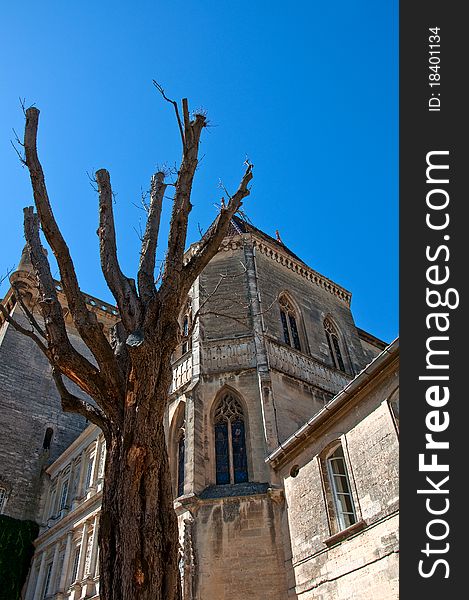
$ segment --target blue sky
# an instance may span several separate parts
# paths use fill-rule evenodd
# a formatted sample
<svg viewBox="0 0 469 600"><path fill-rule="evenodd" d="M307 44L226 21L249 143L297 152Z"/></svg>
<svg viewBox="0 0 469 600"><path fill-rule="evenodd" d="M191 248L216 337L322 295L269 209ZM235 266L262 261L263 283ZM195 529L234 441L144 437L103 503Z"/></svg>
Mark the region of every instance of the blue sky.
<svg viewBox="0 0 469 600"><path fill-rule="evenodd" d="M171 107L163 102L151 84L153 77L162 83L168 95L177 99L187 96L192 108L205 108L212 126L205 132L201 148L202 159L194 188L189 243L198 237L198 226L206 228L216 214L215 205L222 195L219 180L230 190L236 190L247 154L255 166L252 193L243 207L254 224L273 236L278 228L283 241L309 265L351 291L355 324L390 342L398 333L398 15L397 0L378 2L372 0L324 2L301 0L295 3L278 2L171 1L29 2L3 4L0 25L0 166L1 232L0 275L17 263L23 246L22 207L32 203L29 179L10 145L13 128L22 135L23 120L18 97L41 109L39 148L53 207L74 258L82 289L112 302L99 269L97 226L97 199L86 174L105 167L110 171L116 198L119 255L126 274L133 275L138 261L138 230L145 214L136 207L157 165L172 165L180 159L180 140Z"/></svg>

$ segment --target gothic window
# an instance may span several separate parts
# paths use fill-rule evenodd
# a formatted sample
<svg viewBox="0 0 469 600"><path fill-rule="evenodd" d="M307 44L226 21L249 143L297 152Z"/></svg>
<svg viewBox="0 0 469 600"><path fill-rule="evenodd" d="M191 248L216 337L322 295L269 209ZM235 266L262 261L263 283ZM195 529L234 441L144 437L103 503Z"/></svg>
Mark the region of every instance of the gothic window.
<svg viewBox="0 0 469 600"><path fill-rule="evenodd" d="M189 300L186 305L180 316L179 320L181 340L180 347L180 356L182 356L189 351L192 347L192 339L190 334L191 332L192 316L190 300Z"/></svg>
<svg viewBox="0 0 469 600"><path fill-rule="evenodd" d="M296 312L291 303L284 295L279 298L280 314L282 326L284 341L287 344L293 347L297 350L301 351L301 346L298 328Z"/></svg>
<svg viewBox="0 0 469 600"><path fill-rule="evenodd" d="M357 522L355 507L351 490L348 472L342 445L338 444L333 451L327 455L326 461L326 474L327 480L326 491L326 495L332 495L332 512L331 517L335 521L332 525L334 530L340 531L349 527Z"/></svg>
<svg viewBox="0 0 469 600"><path fill-rule="evenodd" d="M51 442L53 434L53 429L49 426L46 430L43 441L43 449L46 450L50 450Z"/></svg>
<svg viewBox="0 0 469 600"><path fill-rule="evenodd" d="M185 431L183 426L181 428L178 440L177 455L177 495L178 497L184 494L185 463Z"/></svg>
<svg viewBox="0 0 469 600"><path fill-rule="evenodd" d="M346 372L344 360L339 339L339 335L337 329L329 318L324 319L324 327L332 361L335 368L340 370Z"/></svg>
<svg viewBox="0 0 469 600"><path fill-rule="evenodd" d="M7 498L7 492L6 488L2 487L0 487L0 514L3 514L4 509L6 504Z"/></svg>
<svg viewBox="0 0 469 600"><path fill-rule="evenodd" d="M189 349L189 341L188 337L189 331L189 316L185 315L183 320L182 329L183 342L182 345L182 354L185 354Z"/></svg>
<svg viewBox="0 0 469 600"><path fill-rule="evenodd" d="M214 417L216 471L216 484L240 483L248 481L245 424L243 412L240 403L235 397L228 393L223 396L217 406Z"/></svg>

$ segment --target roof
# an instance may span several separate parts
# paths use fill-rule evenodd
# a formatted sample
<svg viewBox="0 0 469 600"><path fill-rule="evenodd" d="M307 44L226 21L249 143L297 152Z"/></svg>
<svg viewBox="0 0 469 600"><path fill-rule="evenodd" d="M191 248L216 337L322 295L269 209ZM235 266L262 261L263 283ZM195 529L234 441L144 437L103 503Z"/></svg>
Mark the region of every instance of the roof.
<svg viewBox="0 0 469 600"><path fill-rule="evenodd" d="M256 227L251 223L237 215L233 215L231 221L227 236L238 235L244 233L251 233L270 243L280 248L297 261L306 266L309 266L294 253L282 242L270 236Z"/></svg>

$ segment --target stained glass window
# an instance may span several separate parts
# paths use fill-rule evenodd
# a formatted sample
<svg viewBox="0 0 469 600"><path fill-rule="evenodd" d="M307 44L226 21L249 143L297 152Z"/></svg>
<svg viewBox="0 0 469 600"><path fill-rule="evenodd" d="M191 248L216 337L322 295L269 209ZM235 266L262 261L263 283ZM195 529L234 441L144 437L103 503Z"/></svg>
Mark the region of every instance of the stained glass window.
<svg viewBox="0 0 469 600"><path fill-rule="evenodd" d="M242 483L248 481L245 427L243 411L238 400L230 394L226 394L221 399L215 412L215 446L216 468L216 483L220 485L232 483Z"/></svg>
<svg viewBox="0 0 469 600"><path fill-rule="evenodd" d="M185 465L185 434L183 428L180 433L178 444L178 462L177 485L177 496L183 495L184 491Z"/></svg>
<svg viewBox="0 0 469 600"><path fill-rule="evenodd" d="M234 472L234 483L242 483L248 481L247 472L247 459L245 445L245 431L244 422L241 420L237 420L231 423L232 437L233 470Z"/></svg>

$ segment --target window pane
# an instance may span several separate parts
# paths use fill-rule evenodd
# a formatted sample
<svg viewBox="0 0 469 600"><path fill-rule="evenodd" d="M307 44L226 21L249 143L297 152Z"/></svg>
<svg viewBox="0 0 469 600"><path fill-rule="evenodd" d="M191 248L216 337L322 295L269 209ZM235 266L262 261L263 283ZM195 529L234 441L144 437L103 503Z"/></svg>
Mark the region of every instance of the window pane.
<svg viewBox="0 0 469 600"><path fill-rule="evenodd" d="M340 445L328 460L330 478L333 490L334 500L339 527L343 529L355 523L356 519L352 496L349 483L345 460L342 447Z"/></svg>
<svg viewBox="0 0 469 600"><path fill-rule="evenodd" d="M289 320L291 332L293 340L293 345L295 349L300 350L301 350L301 347L295 318L293 314L289 314Z"/></svg>
<svg viewBox="0 0 469 600"><path fill-rule="evenodd" d="M217 422L215 426L215 441L216 463L216 484L230 484L230 478L228 456L228 425L227 421Z"/></svg>
<svg viewBox="0 0 469 600"><path fill-rule="evenodd" d="M245 430L244 421L238 420L231 423L232 437L233 465L234 475L234 482L237 483L248 482L247 463L247 459L245 443Z"/></svg>
<svg viewBox="0 0 469 600"><path fill-rule="evenodd" d="M291 345L290 338L290 336L288 328L287 319L284 311L282 309L280 312L281 316L282 326L283 326L284 340L288 345Z"/></svg>
<svg viewBox="0 0 469 600"><path fill-rule="evenodd" d="M345 373L345 368L340 348L338 339L336 335L331 335L334 346L335 351L339 368L341 370Z"/></svg>
<svg viewBox="0 0 469 600"><path fill-rule="evenodd" d="M178 469L177 492L177 496L183 495L184 491L184 471L185 449L185 439L184 435L181 435L179 440L178 449Z"/></svg>
<svg viewBox="0 0 469 600"><path fill-rule="evenodd" d="M330 353L334 367L336 368L338 367L335 354L332 346L330 333L326 332L326 336L328 343Z"/></svg>
<svg viewBox="0 0 469 600"><path fill-rule="evenodd" d="M62 490L61 494L60 507L61 510L65 508L67 499L68 490L69 484L69 480L66 480L62 485Z"/></svg>

